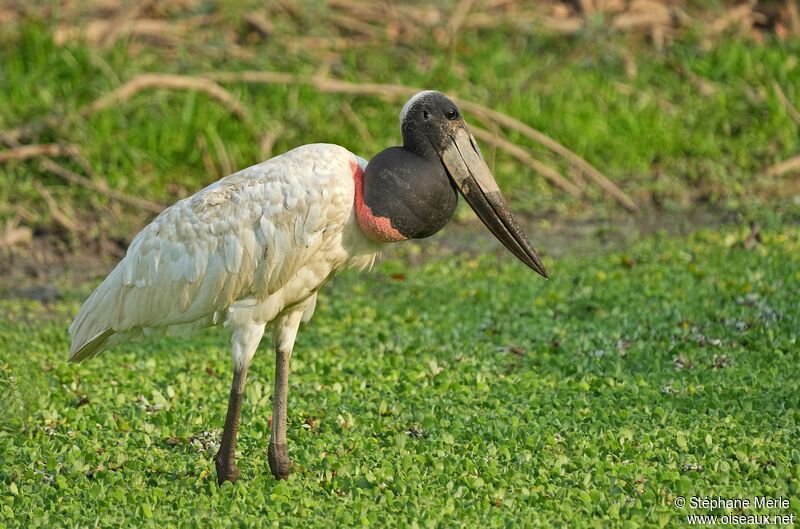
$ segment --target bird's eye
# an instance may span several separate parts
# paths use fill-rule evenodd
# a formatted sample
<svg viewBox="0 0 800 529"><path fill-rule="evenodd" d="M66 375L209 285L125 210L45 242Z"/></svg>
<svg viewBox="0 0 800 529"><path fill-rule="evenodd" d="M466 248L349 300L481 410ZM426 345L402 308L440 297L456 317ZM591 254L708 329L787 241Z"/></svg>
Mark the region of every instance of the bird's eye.
<svg viewBox="0 0 800 529"><path fill-rule="evenodd" d="M427 110L423 110L423 117L425 120L429 119L430 115L429 111Z"/></svg>
<svg viewBox="0 0 800 529"><path fill-rule="evenodd" d="M449 120L454 120L458 118L459 116L458 110L455 108L449 108L445 113L445 117Z"/></svg>

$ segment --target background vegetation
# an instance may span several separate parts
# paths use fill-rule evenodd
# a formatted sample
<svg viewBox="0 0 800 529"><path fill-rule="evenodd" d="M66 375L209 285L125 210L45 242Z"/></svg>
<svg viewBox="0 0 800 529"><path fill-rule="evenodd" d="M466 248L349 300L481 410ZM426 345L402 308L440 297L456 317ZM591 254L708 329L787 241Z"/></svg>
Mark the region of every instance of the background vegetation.
<svg viewBox="0 0 800 529"><path fill-rule="evenodd" d="M684 512L673 506L676 496L787 497L798 515L798 259L800 207L800 22L796 2L704 3L629 1L524 2L491 0L376 5L360 0L237 2L188 1L0 2L0 391L10 398L0 430L0 525L18 527L129 524L135 526L370 525L387 526L684 526ZM265 343L247 391L240 445L242 481L217 489L210 462L223 420L230 369L226 335L214 330L192 339L141 342L80 366L65 365L66 327L79 304L121 255L132 235L163 207L224 175L303 143L332 141L368 157L399 140L398 109L414 88L435 88L460 98L470 123L487 131L480 139L501 186L545 255L554 280L536 281L488 238L467 208L433 240L399 245L372 274L338 276L322 295L314 322L300 333L290 394L290 450L297 472L286 484L271 479L265 457L273 363Z"/></svg>

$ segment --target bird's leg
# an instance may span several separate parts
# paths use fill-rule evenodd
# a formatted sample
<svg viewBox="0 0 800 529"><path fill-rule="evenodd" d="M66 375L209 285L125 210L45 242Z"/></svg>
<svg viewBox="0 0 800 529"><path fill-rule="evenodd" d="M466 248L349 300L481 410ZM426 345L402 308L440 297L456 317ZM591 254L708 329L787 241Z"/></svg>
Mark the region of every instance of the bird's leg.
<svg viewBox="0 0 800 529"><path fill-rule="evenodd" d="M246 379L246 369L244 370L235 370L229 398L229 402L223 434L220 446L215 458L218 481L220 485L225 481L237 482L239 471L235 461L236 440L238 428L243 390Z"/></svg>
<svg viewBox="0 0 800 529"><path fill-rule="evenodd" d="M276 351L276 374L273 409L272 428L268 451L269 466L272 473L277 479L287 479L291 469L292 463L288 455L286 433L287 409L288 375L291 350L285 351L278 347Z"/></svg>
<svg viewBox="0 0 800 529"><path fill-rule="evenodd" d="M291 469L292 463L288 455L286 431L287 427L287 404L289 365L298 328L303 314L303 310L296 310L278 321L274 328L274 340L276 352L275 386L273 398L273 413L271 433L268 454L269 463L272 474L278 479L287 479Z"/></svg>
<svg viewBox="0 0 800 529"><path fill-rule="evenodd" d="M264 331L264 325L248 325L235 328L232 340L232 349L234 364L234 372L225 424L220 447L215 457L215 465L217 472L218 481L220 485L225 481L237 482L239 471L236 465L236 440L240 416L242 398L248 369Z"/></svg>

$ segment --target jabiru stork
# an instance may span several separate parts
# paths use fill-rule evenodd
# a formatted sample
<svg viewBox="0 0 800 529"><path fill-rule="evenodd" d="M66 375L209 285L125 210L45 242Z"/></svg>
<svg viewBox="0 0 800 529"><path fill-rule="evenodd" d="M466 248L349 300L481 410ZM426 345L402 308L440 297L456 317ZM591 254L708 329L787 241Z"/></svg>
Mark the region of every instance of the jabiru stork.
<svg viewBox="0 0 800 529"><path fill-rule="evenodd" d="M167 333L188 332L221 324L232 332L233 379L221 443L215 458L218 482L238 480L235 455L236 439L247 372L267 325L271 326L276 357L273 417L268 452L269 469L277 479L287 479L292 464L287 451L287 398L289 365L299 325L313 316L318 290L341 269L370 267L384 244L432 236L453 216L459 191L490 231L520 260L542 276L548 277L540 258L509 209L458 107L442 93L427 90L412 97L399 114L403 144L378 153L370 162L335 144L308 144L223 178L166 209L134 238L124 258L87 299L69 328L71 339L69 362L81 362L132 338Z"/></svg>

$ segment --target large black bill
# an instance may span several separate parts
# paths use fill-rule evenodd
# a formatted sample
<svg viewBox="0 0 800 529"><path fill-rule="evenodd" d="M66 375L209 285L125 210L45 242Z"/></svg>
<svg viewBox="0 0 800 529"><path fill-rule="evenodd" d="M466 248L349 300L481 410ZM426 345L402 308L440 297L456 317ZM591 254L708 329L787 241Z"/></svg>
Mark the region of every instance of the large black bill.
<svg viewBox="0 0 800 529"><path fill-rule="evenodd" d="M482 156L474 138L466 129L460 128L451 136L454 141L439 154L450 176L466 200L481 220L500 242L524 263L547 279L548 274L536 251L511 212L491 172Z"/></svg>

